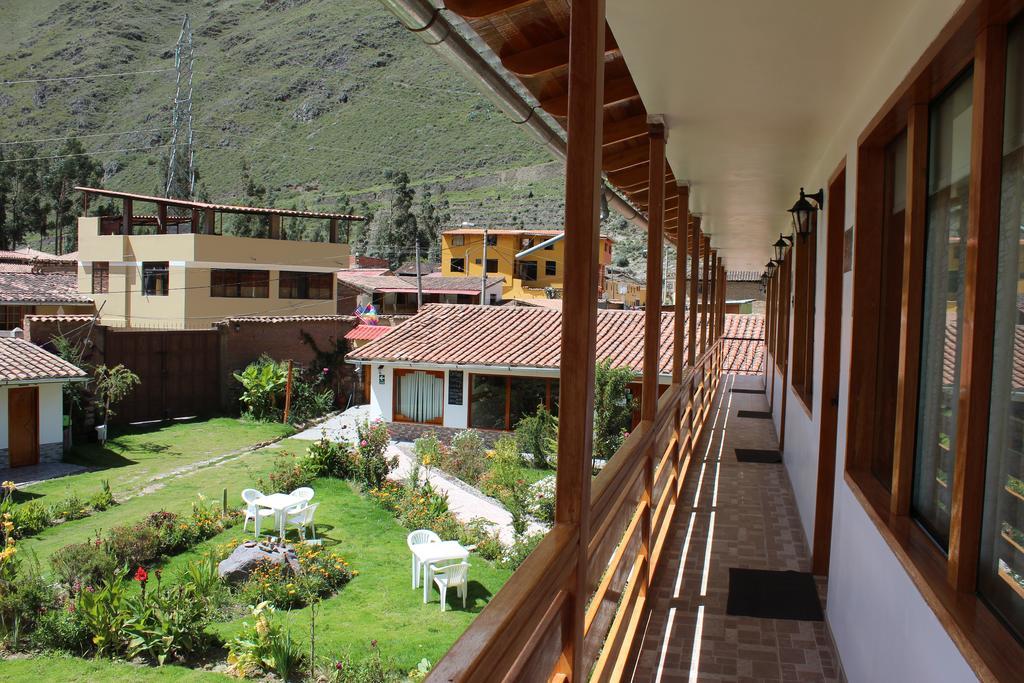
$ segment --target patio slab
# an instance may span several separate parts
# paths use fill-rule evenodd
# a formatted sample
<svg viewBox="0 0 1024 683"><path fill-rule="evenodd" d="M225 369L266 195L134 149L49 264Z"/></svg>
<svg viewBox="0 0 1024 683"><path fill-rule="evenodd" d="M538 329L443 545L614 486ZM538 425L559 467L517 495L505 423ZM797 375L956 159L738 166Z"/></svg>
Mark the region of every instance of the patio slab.
<svg viewBox="0 0 1024 683"><path fill-rule="evenodd" d="M61 462L63 463L50 463L14 468L6 468L0 469L0 481L12 481L20 487L27 486L49 480L90 471L89 467Z"/></svg>

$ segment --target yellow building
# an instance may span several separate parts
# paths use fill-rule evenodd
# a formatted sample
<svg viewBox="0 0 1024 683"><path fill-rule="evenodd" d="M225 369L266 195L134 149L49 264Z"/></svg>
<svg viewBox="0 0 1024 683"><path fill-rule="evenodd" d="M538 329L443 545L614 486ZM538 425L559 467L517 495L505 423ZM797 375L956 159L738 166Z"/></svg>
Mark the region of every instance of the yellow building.
<svg viewBox="0 0 1024 683"><path fill-rule="evenodd" d="M563 286L564 248L563 231L547 229L524 230L514 229L488 229L473 227L462 227L444 231L442 235L442 274L446 276L482 276L485 232L487 241L486 251L487 273L500 275L505 280L503 299L560 298ZM611 261L613 240L602 235L599 262L599 293L605 289L605 268Z"/></svg>
<svg viewBox="0 0 1024 683"><path fill-rule="evenodd" d="M618 272L607 275L606 300L614 304L618 304L626 308L638 308L646 306L646 287L645 283L626 273Z"/></svg>
<svg viewBox="0 0 1024 683"><path fill-rule="evenodd" d="M85 188L80 188L88 195L101 195L122 200L122 214L78 218L79 244L78 292L92 296L102 325L133 328L204 329L229 316L266 315L332 315L336 313L336 271L348 264L349 246L336 243L338 221L363 220L357 216L311 212L216 205ZM281 239L281 217L329 220L331 242L315 242ZM270 238L243 237L217 234L222 214L251 214L268 220ZM156 215L138 215L132 210L135 203L156 204ZM178 215L167 215L169 206Z"/></svg>

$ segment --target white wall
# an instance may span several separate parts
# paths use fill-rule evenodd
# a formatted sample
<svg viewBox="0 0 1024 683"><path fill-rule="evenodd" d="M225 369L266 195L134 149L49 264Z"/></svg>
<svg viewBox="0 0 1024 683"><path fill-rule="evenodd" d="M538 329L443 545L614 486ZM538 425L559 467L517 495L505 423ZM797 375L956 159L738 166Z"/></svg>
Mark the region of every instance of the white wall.
<svg viewBox="0 0 1024 683"><path fill-rule="evenodd" d="M58 443L63 441L63 412L62 385L58 383L46 383L37 385L39 389L39 435L41 444ZM8 449L8 396L9 386L0 386L0 449Z"/></svg>
<svg viewBox="0 0 1024 683"><path fill-rule="evenodd" d="M969 681L977 678L844 479L849 401L849 372L852 326L852 272L844 276L839 396L832 540L826 614L845 672L851 683L899 681ZM857 137L960 5L961 0L922 0L914 6L902 26L895 28L889 51L876 57L874 81L866 93L852 93L847 120L837 123L835 136L807 177L807 188L827 187L829 178L845 156L847 185L845 228L854 228L857 168ZM795 495L803 528L808 539L813 538L818 452L818 424L823 397L816 391L810 418L792 390L788 389L784 461ZM825 227L822 215L817 260L815 340L815 389L821 385L824 326ZM781 415L781 382L775 382L775 421L778 428Z"/></svg>

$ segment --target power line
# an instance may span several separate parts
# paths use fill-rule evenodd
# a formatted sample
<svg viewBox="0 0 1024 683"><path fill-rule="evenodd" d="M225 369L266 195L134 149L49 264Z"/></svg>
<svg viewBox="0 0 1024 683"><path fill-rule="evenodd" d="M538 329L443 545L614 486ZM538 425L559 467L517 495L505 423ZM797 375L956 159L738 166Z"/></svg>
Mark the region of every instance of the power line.
<svg viewBox="0 0 1024 683"><path fill-rule="evenodd" d="M75 134L64 136L26 140L0 141L0 145L36 144L37 143L50 142L74 139L80 139L100 137L111 137L131 134L133 133L156 132L166 130L170 130L171 126L165 127L146 129L137 129L133 130L109 133L79 134Z"/></svg>
<svg viewBox="0 0 1024 683"><path fill-rule="evenodd" d="M130 76L135 75L159 73L174 71L174 68L163 68L159 69L155 69L126 72L105 73L77 76L41 78L36 79L6 80L0 81L0 85L9 85L50 82L68 81Z"/></svg>
<svg viewBox="0 0 1024 683"><path fill-rule="evenodd" d="M0 163L10 163L22 161L35 160L56 159L85 156L108 153L119 153L139 151L145 151L170 147L170 144L145 147L98 150L88 152L72 154L43 156L27 157L0 160Z"/></svg>

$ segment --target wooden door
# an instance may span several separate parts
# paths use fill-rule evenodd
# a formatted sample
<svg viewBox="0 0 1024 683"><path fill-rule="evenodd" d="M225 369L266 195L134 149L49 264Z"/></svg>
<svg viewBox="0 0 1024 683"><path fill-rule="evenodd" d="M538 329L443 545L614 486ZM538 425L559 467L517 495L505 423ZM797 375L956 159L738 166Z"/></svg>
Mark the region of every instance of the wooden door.
<svg viewBox="0 0 1024 683"><path fill-rule="evenodd" d="M10 388L8 392L8 439L10 467L16 467L39 464L39 394L38 387L27 387L25 388Z"/></svg>
<svg viewBox="0 0 1024 683"><path fill-rule="evenodd" d="M821 389L821 408L815 518L812 546L812 572L817 575L828 575L832 526L839 391L842 300L846 173L845 160L829 185L828 200L825 290L825 316Z"/></svg>

